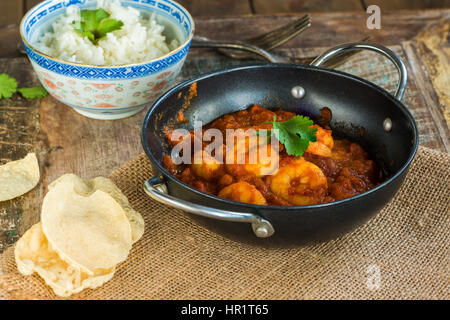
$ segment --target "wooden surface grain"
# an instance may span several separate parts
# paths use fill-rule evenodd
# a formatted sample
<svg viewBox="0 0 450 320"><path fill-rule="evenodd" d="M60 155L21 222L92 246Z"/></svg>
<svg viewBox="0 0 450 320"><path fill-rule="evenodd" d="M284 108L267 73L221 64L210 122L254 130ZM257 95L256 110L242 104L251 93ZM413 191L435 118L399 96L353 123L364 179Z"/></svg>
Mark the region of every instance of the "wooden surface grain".
<svg viewBox="0 0 450 320"><path fill-rule="evenodd" d="M39 218L41 202L49 183L64 173L72 172L86 178L107 174L142 152L140 140L140 130L145 111L126 119L111 121L104 121L85 118L51 97L40 100L25 100L16 95L11 99L0 100L0 164L20 158L30 151L35 150L39 158L42 178L37 188L17 199L0 203L0 252L14 241ZM388 45L404 59L409 73L408 85L404 101L416 118L420 131L420 143L435 149L449 152L449 124L445 119L449 109L448 92L448 44L447 40L450 10L435 10L424 12L403 12L399 14L386 14L383 19L385 28L381 30L368 30L364 28L365 13L315 13L311 15L312 27L299 37L279 48L275 53L293 58L318 54L326 48L342 42L357 40L368 33L378 42ZM297 17L293 15L272 15L268 16L238 16L222 18L204 18L196 20L197 33L214 38L242 38L272 29ZM343 70L359 75L363 74L370 80L392 91L396 83L395 69L380 57L368 53L359 55L342 66ZM192 49L177 81L191 77L199 73L241 64L246 64L250 61L231 60L210 50ZM0 73L5 72L16 78L21 86L38 85L37 79L27 59L14 50L8 58L0 59ZM12 47L17 46L14 42L14 27L7 32L0 32L0 37Z"/></svg>
<svg viewBox="0 0 450 320"><path fill-rule="evenodd" d="M205 16L214 16L219 17L225 15L248 14L252 14L252 9L249 1L241 0L242 1L230 0L211 0L206 1L204 0L183 0L178 2L186 8L194 17Z"/></svg>
<svg viewBox="0 0 450 320"><path fill-rule="evenodd" d="M1 1L0 2L0 13L1 11L0 20L0 24L18 24L22 17L25 9L24 4L22 0L3 0Z"/></svg>
<svg viewBox="0 0 450 320"><path fill-rule="evenodd" d="M378 5L382 11L385 10L395 10L416 9L427 9L446 8L450 8L450 0L362 0L365 7L372 5Z"/></svg>
<svg viewBox="0 0 450 320"><path fill-rule="evenodd" d="M44 136L40 136L39 110L40 104L40 100L26 100L14 95L13 99L2 99L0 103L0 165L8 161L22 158L29 152L37 151L37 155L40 160L40 169L44 167L39 152L46 149L40 145L40 141L46 140ZM21 231L21 226L26 227L39 216L35 214L39 211L43 185L39 184L37 187L23 196L9 201L0 202L0 252L6 244L11 243L16 240ZM35 73L29 68L29 62L23 58L15 58L13 59L0 59L0 73L4 72L15 76L21 86L31 86L37 84Z"/></svg>
<svg viewBox="0 0 450 320"><path fill-rule="evenodd" d="M419 34L417 38L419 44L417 49L422 59L421 61L431 80L439 101L440 102L434 104L439 106L439 112L442 112L447 123L450 124L450 53L450 18L445 18L430 26Z"/></svg>
<svg viewBox="0 0 450 320"><path fill-rule="evenodd" d="M428 11L406 11L386 13L382 19L382 28L370 30L366 28L366 20L368 16L365 12L311 13L311 27L282 47L286 48L296 48L329 47L344 42L357 41L369 35L373 41L388 45L393 45L412 39L431 24L450 16L450 10L430 10ZM244 39L270 30L298 18L302 14L278 14L276 15L257 15L246 17L246 23L242 23L242 17L238 16L219 19L211 17L199 19L197 23L197 34L218 39Z"/></svg>
<svg viewBox="0 0 450 320"><path fill-rule="evenodd" d="M1 37L2 41L0 41L0 58L7 57L17 57L23 55L19 51L19 45L21 40L19 33L19 26L12 24L0 28L1 32Z"/></svg>
<svg viewBox="0 0 450 320"><path fill-rule="evenodd" d="M336 12L345 11L364 12L368 6L374 4L379 6L382 11L401 10L417 10L446 8L450 8L450 0L275 0L178 0L179 3L189 10L194 17L221 17L228 15L272 14L287 13L324 12ZM0 25L13 24L19 24L22 17L28 10L43 0L0 0L0 12L8 14L0 14Z"/></svg>
<svg viewBox="0 0 450 320"><path fill-rule="evenodd" d="M300 12L321 12L325 11L329 12L348 11L363 11L363 6L360 0L280 0L276 1L258 0L253 0L255 11L255 13L260 14L287 13Z"/></svg>

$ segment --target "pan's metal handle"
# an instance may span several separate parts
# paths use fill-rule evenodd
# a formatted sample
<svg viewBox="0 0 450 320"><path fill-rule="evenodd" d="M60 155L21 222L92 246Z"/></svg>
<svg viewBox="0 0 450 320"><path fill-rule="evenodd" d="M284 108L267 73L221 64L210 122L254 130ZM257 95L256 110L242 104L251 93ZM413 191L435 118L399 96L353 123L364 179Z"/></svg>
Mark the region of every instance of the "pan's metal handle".
<svg viewBox="0 0 450 320"><path fill-rule="evenodd" d="M391 50L379 44L372 43L368 42L356 42L354 43L348 43L336 46L328 50L319 56L311 62L311 66L319 66L332 57L344 51L353 50L368 50L376 52L381 54L391 60L396 67L399 73L399 81L395 96L397 100L402 100L406 86L407 82L407 73L406 68L403 62L400 57Z"/></svg>
<svg viewBox="0 0 450 320"><path fill-rule="evenodd" d="M253 231L257 237L266 238L274 234L274 229L270 222L260 216L250 213L227 211L203 206L170 196L168 193L167 187L164 182L163 178L159 177L152 177L145 182L144 187L145 192L152 198L157 201L172 207L198 215L210 218L227 221L251 223Z"/></svg>
<svg viewBox="0 0 450 320"><path fill-rule="evenodd" d="M222 41L212 40L208 38L199 36L195 36L191 43L191 47L200 48L218 48L245 51L258 55L268 61L272 63L276 63L277 59L265 50L256 46L244 42L238 41Z"/></svg>

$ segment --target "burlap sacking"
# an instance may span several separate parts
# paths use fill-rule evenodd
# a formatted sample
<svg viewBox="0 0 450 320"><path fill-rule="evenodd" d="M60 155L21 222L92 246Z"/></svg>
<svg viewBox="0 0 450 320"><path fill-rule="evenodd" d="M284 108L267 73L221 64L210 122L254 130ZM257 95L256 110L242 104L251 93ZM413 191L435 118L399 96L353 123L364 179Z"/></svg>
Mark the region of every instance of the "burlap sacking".
<svg viewBox="0 0 450 320"><path fill-rule="evenodd" d="M187 214L156 203L143 192L142 185L151 174L150 164L145 155L141 155L112 174L111 177L128 197L132 206L144 216L146 228L143 238L135 244L127 260L119 266L114 278L98 289L88 289L69 298L76 299L449 299L449 271L450 155L420 147L404 184L396 196L375 218L353 232L333 241L304 247L270 249L232 241L201 227L192 221ZM10 299L58 299L37 275L23 276L17 272L12 247L5 251L0 260L3 273L0 277L1 296Z"/></svg>

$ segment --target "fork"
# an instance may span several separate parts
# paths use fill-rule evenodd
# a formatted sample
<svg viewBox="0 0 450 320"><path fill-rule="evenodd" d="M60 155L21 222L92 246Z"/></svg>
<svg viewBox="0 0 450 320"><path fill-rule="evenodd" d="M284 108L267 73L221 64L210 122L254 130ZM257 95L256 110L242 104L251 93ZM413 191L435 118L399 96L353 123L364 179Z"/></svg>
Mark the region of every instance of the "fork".
<svg viewBox="0 0 450 320"><path fill-rule="evenodd" d="M304 57L294 58L274 55L256 46L240 41L223 41L211 40L205 37L201 37L197 36L197 41L192 42L192 47L203 48L210 48L234 50L244 51L248 54L255 54L272 63L291 63L310 64L317 56ZM320 67L335 68L343 64L356 54L360 52L360 50L353 50L351 51L347 51L336 55L323 63ZM365 36L360 42L370 41L370 36Z"/></svg>
<svg viewBox="0 0 450 320"><path fill-rule="evenodd" d="M277 47L285 43L305 30L311 25L309 16L308 14L283 26L267 33L240 41L237 42L240 44L248 44L252 46L260 48L267 51ZM226 43L231 43L236 41L222 41L212 40L205 37L198 36L194 36L193 47L205 47L205 42ZM251 54L243 52L239 52L221 49L219 49L220 52L232 58L241 59L250 58ZM255 54L254 50L251 51Z"/></svg>
<svg viewBox="0 0 450 320"><path fill-rule="evenodd" d="M302 17L276 29L264 34L254 37L242 40L242 41L258 47L263 49L269 51L287 42L301 33L311 26L310 18L311 17L307 14ZM250 55L240 52L234 52L223 50L218 50L222 53L230 57L240 59L248 58Z"/></svg>

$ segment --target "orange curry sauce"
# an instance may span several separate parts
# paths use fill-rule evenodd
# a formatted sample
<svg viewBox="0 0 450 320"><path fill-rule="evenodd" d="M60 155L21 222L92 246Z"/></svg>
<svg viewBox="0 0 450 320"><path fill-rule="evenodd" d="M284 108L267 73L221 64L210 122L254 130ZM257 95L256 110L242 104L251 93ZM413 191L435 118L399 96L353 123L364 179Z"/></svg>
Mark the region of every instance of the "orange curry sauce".
<svg viewBox="0 0 450 320"><path fill-rule="evenodd" d="M324 203L351 197L372 189L384 180L383 174L379 167L359 145L344 139L333 139L331 130L315 125L318 129L316 134L317 142L311 143L302 157L289 156L280 143L279 148L278 168L269 174L265 175L259 170L258 165L234 164L207 162L199 164L189 164L175 165L170 156L166 154L163 159L163 165L170 173L183 182L203 192L235 201L263 205L277 205L286 206ZM270 111L258 105L254 105L248 109L224 115L207 125L203 129L215 128L221 131L225 137L225 129L272 128L267 122L272 122L275 114L277 121L286 121L293 117L294 113L280 110L276 111ZM179 141L171 140L171 130L166 130L166 136L171 144L176 145ZM201 142L204 148L212 142ZM192 130L190 137L194 138ZM322 126L327 126L321 122Z"/></svg>

